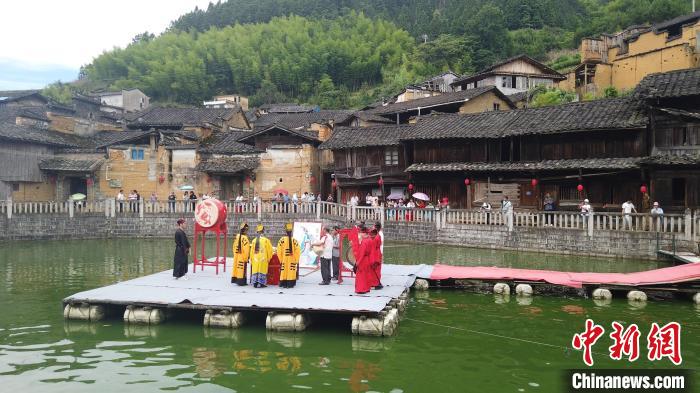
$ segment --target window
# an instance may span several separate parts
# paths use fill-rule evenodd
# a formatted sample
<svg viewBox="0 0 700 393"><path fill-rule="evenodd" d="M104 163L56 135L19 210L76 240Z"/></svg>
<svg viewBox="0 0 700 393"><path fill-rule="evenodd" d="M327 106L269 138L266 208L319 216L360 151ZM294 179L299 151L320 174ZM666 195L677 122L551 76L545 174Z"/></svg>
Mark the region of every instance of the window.
<svg viewBox="0 0 700 393"><path fill-rule="evenodd" d="M12 191L14 192L18 192L20 187L19 188L19 183L12 183Z"/></svg>
<svg viewBox="0 0 700 393"><path fill-rule="evenodd" d="M397 166L399 163L399 158L398 147L387 147L385 151L385 165L390 166Z"/></svg>
<svg viewBox="0 0 700 393"><path fill-rule="evenodd" d="M495 111L499 111L500 109L500 103L493 103L493 110Z"/></svg>
<svg viewBox="0 0 700 393"><path fill-rule="evenodd" d="M513 86L513 80L512 78L507 76L503 76L501 86L505 88L512 88Z"/></svg>
<svg viewBox="0 0 700 393"><path fill-rule="evenodd" d="M144 160L144 149L131 149L131 159L134 160Z"/></svg>
<svg viewBox="0 0 700 393"><path fill-rule="evenodd" d="M686 197L686 178L672 178L672 185L671 189L673 205L678 206L684 206Z"/></svg>

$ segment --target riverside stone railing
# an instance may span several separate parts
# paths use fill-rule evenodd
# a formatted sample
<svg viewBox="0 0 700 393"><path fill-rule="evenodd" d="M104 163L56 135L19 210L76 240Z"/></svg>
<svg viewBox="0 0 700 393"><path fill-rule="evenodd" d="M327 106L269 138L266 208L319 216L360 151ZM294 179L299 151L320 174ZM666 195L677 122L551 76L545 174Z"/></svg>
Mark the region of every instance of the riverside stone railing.
<svg viewBox="0 0 700 393"><path fill-rule="evenodd" d="M587 215L576 212L553 212L522 210L517 209L504 212L500 210L487 211L479 210L357 206L328 202L284 202L259 200L248 202L225 202L229 215L256 218L278 216L290 219L330 219L338 221L349 221L380 222L384 225L401 222L414 222L434 225L438 230L452 225L501 226L512 232L518 228L550 228L585 231L591 237L596 230L610 231L653 232L674 234L686 240L700 242L700 210L693 214L689 209L683 214L667 214L657 217L646 214L628 214L604 212L594 212ZM102 215L106 217L135 216L142 218L157 214L185 215L193 212L197 201L119 201L109 199L96 201L36 202L22 202L0 201L0 215L11 219L13 215L64 215L70 218L81 215Z"/></svg>

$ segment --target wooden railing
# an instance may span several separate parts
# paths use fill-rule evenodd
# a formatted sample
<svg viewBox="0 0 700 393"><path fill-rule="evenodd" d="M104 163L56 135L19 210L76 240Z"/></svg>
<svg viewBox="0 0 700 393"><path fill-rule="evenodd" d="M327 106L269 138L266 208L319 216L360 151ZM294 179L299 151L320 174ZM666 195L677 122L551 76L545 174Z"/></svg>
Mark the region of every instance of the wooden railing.
<svg viewBox="0 0 700 393"><path fill-rule="evenodd" d="M286 202L261 201L225 202L230 216L240 215L261 218L263 214L267 216L282 215L291 219L331 219L341 221L363 221L367 223L380 222L416 222L433 224L438 229L451 225L505 226L511 231L520 228L550 228L585 231L591 236L595 230L611 231L654 232L679 234L684 239L700 242L700 211L654 216L647 214L632 214L597 212L586 215L576 212L557 211L553 212L522 210L507 212L499 210L486 211L469 209L448 209L358 206L328 202ZM14 215L31 215L54 214L70 216L89 214L103 214L107 217L128 216L143 216L157 214L172 214L183 215L192 214L196 205L191 201L155 201L121 202L110 199L90 201L68 201L22 202L0 201L0 215L10 218Z"/></svg>

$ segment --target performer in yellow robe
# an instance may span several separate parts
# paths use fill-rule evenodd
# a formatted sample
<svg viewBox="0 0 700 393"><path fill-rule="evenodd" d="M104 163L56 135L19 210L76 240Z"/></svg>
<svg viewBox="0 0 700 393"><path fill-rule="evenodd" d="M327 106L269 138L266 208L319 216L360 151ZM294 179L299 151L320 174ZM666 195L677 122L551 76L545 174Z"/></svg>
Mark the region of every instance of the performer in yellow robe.
<svg viewBox="0 0 700 393"><path fill-rule="evenodd" d="M234 254L231 282L242 286L247 285L246 271L249 258L250 248L250 244L247 233L249 227L247 223L243 222L240 226L240 232L236 236L233 243L233 256Z"/></svg>
<svg viewBox="0 0 700 393"><path fill-rule="evenodd" d="M292 288L296 285L296 283L298 272L299 259L301 254L301 249L297 240L292 237L293 226L292 223L287 223L285 226L286 235L281 238L278 243L276 253L279 259L281 267L279 287Z"/></svg>
<svg viewBox="0 0 700 393"><path fill-rule="evenodd" d="M264 236L264 227L262 224L258 224L256 228L257 235L251 242L250 251L251 273L251 280L254 287L266 287L268 267L269 262L273 255L273 248L269 239Z"/></svg>

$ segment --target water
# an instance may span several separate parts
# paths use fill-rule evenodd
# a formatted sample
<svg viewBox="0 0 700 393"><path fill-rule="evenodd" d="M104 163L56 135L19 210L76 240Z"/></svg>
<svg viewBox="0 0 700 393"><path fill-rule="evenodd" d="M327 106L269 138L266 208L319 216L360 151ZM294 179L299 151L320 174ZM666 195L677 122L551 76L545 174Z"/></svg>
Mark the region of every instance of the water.
<svg viewBox="0 0 700 393"><path fill-rule="evenodd" d="M614 362L608 358L610 322L638 323L643 334L640 343L642 358L630 366L637 368L671 368L669 360L653 362L646 361L646 336L651 322L677 321L683 324L683 368L697 369L700 364L700 309L687 301L654 301L641 308L616 299L610 306L598 306L591 299L536 297L529 302L517 301L501 302L492 296L446 289L414 294L396 337L383 339L351 336L348 321L327 319L301 334L271 334L264 330L262 318L237 331L203 329L200 319L183 320L153 327L124 325L119 319L92 324L62 320L61 298L76 292L164 270L170 267L171 244L170 240L113 240L109 241L42 242L0 243L0 384L3 392L139 392L165 390L208 392L229 391L247 392L294 391L352 392L367 391L392 392L554 392L562 390L561 370L583 367L580 352L569 350L572 334L582 331L586 317L606 327L606 336L594 347L596 368L630 367L629 362ZM388 244L385 252L388 263L448 263L559 269L578 271L634 271L660 267L657 262L601 259L490 251L426 245Z"/></svg>

